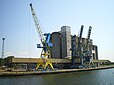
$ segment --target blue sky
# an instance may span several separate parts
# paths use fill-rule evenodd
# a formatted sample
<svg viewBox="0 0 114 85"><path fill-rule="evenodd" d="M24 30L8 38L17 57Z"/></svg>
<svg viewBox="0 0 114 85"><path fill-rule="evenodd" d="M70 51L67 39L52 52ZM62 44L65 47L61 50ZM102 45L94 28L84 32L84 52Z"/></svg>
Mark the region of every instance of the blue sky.
<svg viewBox="0 0 114 85"><path fill-rule="evenodd" d="M70 26L72 35L76 34L77 36L80 29L81 25L84 25L84 30L83 37L87 37L87 33L89 26L92 26L92 30L91 39L93 39L93 44L97 45L98 47L99 59L108 59L112 61L114 61L114 50L113 46L114 42L113 35L114 37L114 30L113 26L114 22L114 0L9 0L11 1L5 0L0 0L0 48L1 48L2 44L2 38L4 37L6 38L5 43L5 57L8 56L12 55L18 57L39 57L40 53L40 49L37 49L36 46L37 43L41 43L38 36L33 20L30 9L29 4L32 3L36 13L41 23L42 27L44 33L47 32L59 31L61 26L66 25ZM1 49L0 50L0 56L1 54Z"/></svg>

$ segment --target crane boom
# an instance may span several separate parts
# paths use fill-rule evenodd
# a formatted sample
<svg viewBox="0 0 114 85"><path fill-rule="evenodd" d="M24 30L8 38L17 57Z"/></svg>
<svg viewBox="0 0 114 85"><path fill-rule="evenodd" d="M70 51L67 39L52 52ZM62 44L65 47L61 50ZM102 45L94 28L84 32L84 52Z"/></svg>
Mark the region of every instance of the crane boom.
<svg viewBox="0 0 114 85"><path fill-rule="evenodd" d="M32 12L33 19L35 23L35 25L37 29L37 31L39 35L41 41L44 46L45 40L44 35L41 29L41 27L40 23L38 19L32 6L32 3L30 3L31 12Z"/></svg>
<svg viewBox="0 0 114 85"><path fill-rule="evenodd" d="M90 38L92 27L90 25L89 28L87 37L88 41Z"/></svg>
<svg viewBox="0 0 114 85"><path fill-rule="evenodd" d="M90 38L92 27L90 25L89 28L87 38L86 47L87 53L86 51L86 56L88 56L88 50L89 46L88 48L89 44Z"/></svg>
<svg viewBox="0 0 114 85"><path fill-rule="evenodd" d="M81 54L81 41L83 30L84 26L82 24L81 27L80 33L78 39L78 52L79 52L78 56L82 55Z"/></svg>

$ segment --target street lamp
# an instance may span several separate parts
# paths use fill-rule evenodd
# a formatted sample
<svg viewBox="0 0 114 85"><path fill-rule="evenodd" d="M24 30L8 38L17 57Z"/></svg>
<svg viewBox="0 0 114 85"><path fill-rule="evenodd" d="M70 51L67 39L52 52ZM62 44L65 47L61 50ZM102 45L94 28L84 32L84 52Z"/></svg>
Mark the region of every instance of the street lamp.
<svg viewBox="0 0 114 85"><path fill-rule="evenodd" d="M2 60L4 57L4 42L5 38L2 38L3 42L2 43Z"/></svg>

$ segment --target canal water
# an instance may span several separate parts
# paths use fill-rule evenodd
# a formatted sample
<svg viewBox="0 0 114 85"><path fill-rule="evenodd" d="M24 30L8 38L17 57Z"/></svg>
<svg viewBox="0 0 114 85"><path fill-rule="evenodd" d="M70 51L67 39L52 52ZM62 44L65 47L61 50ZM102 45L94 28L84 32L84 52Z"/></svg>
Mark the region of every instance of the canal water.
<svg viewBox="0 0 114 85"><path fill-rule="evenodd" d="M36 75L20 76L10 77L0 77L0 85L114 85L114 68L111 69L99 70L92 71L78 72L67 73L55 74Z"/></svg>

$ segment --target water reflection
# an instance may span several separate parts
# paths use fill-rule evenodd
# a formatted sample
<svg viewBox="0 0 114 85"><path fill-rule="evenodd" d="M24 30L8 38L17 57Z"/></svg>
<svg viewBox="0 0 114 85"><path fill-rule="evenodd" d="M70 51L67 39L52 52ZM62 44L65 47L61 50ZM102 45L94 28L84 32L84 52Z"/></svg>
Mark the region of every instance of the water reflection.
<svg viewBox="0 0 114 85"><path fill-rule="evenodd" d="M104 70L100 70L92 71L80 72L66 73L58 74L54 74L38 75L25 76L9 77L0 77L0 85L114 85L114 69L108 69Z"/></svg>

